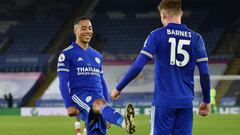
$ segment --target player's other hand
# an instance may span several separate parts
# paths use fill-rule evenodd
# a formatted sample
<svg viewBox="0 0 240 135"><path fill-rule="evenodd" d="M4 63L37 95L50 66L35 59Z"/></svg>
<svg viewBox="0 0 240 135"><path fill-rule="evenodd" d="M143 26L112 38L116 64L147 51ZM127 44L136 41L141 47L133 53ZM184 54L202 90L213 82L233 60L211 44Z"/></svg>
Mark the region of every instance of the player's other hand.
<svg viewBox="0 0 240 135"><path fill-rule="evenodd" d="M119 100L118 99L120 95L120 93L117 89L113 89L111 93L111 97L113 101Z"/></svg>
<svg viewBox="0 0 240 135"><path fill-rule="evenodd" d="M206 104L208 103L202 102L201 101L199 108L199 115L203 116L207 116L210 112L210 103Z"/></svg>
<svg viewBox="0 0 240 135"><path fill-rule="evenodd" d="M107 129L111 128L111 123L107 122Z"/></svg>
<svg viewBox="0 0 240 135"><path fill-rule="evenodd" d="M79 110L75 107L71 107L73 106L67 108L67 110L68 116L73 117L79 114Z"/></svg>

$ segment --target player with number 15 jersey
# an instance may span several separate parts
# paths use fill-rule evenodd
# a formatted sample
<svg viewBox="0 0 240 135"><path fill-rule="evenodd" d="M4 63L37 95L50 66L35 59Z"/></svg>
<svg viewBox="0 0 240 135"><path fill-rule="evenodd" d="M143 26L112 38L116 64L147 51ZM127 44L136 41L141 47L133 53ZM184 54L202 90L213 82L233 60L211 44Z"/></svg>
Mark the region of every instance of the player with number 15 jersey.
<svg viewBox="0 0 240 135"><path fill-rule="evenodd" d="M156 29L149 34L138 57L122 80L118 84L115 89L110 93L113 100L118 100L121 90L140 73L146 63L154 58L155 63L154 64L155 68L154 77L154 90L151 113L151 135L167 135L171 134L178 135L192 135L193 109L193 105L192 103L194 95L194 70L196 65L198 66L200 77L200 83L202 88L203 98L199 108L199 114L203 116L207 116L210 108L210 78L208 66L208 60L203 40L200 34L188 29L186 25L180 23L183 13L180 0L162 0L158 7L161 18L161 21L164 27Z"/></svg>
<svg viewBox="0 0 240 135"><path fill-rule="evenodd" d="M197 62L207 61L208 60L203 40L201 36L197 33L189 29L183 24L179 24L169 23L168 25L162 28L157 29L150 33L145 43L141 53L146 55L151 58L155 57L155 85L154 90L153 105L159 106L166 105L179 108L186 107L192 107L192 103L194 92L194 71L196 63Z"/></svg>
<svg viewBox="0 0 240 135"><path fill-rule="evenodd" d="M159 8L162 24L163 22L164 27L156 29L149 34L138 57L122 80L118 84L111 94L112 100L117 100L122 89L139 74L147 62L154 58L154 64L155 68L154 77L154 90L151 113L151 135L167 135L171 134L178 135L192 135L193 109L193 105L192 103L194 95L194 70L196 65L199 67L200 79L203 95L203 100L199 108L199 114L203 116L207 116L209 112L210 94L210 84L207 55L202 37L197 33L191 30L185 25L181 23L181 18L183 13L181 9L181 4L180 0L164 0L159 4Z"/></svg>
<svg viewBox="0 0 240 135"><path fill-rule="evenodd" d="M117 100L120 93L123 88L140 73L145 64L154 57L155 65L154 90L151 114L151 135L167 134L186 135L191 135L192 129L193 114L192 109L192 103L194 95L194 73L195 65L198 65L200 73L200 78L203 95L203 102L209 105L210 99L209 90L210 86L208 66L207 62L208 60L203 40L199 34L187 28L185 24L169 23L165 27L159 28L151 32L147 38L141 51L140 54L127 73L124 78L120 81L115 90L113 90L111 95L114 100ZM205 111L202 115L207 115Z"/></svg>

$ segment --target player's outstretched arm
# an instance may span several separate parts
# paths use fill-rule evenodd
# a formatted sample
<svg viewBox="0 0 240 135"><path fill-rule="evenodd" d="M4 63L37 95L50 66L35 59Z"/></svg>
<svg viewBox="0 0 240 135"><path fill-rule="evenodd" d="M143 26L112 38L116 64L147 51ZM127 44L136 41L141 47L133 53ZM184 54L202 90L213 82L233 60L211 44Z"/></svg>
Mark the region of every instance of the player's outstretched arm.
<svg viewBox="0 0 240 135"><path fill-rule="evenodd" d="M140 73L147 62L151 60L149 57L143 54L140 54L130 68L127 73L122 80L118 83L117 87L113 90L112 89L111 96L114 99L112 100L117 100L119 98L121 90L130 82Z"/></svg>

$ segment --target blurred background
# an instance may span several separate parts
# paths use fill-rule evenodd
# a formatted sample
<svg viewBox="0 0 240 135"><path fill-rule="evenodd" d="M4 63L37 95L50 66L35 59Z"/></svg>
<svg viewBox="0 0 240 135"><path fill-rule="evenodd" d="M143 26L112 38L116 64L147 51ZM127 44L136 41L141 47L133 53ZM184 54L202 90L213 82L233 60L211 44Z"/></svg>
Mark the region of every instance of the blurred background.
<svg viewBox="0 0 240 135"><path fill-rule="evenodd" d="M40 112L47 107L57 110L49 112L49 114L65 114L64 104L58 89L58 80L56 76L56 71L57 59L61 50L70 45L75 39L73 32L73 21L76 17L84 15L90 16L93 25L94 35L90 45L91 46L102 53L104 57L104 64L105 78L110 92L125 73L140 51L146 38L151 31L162 26L157 8L160 0L40 0L0 0L0 108L0 115L20 114L21 115L47 115ZM188 25L189 28L200 33L205 41L207 51L209 58L212 88L216 89L216 101L219 113L240 113L239 105L240 105L240 16L237 1L232 0L228 1L224 0L182 0L182 7L184 11L183 23ZM153 93L153 84L154 76L153 61L144 67L144 69L138 77L126 88L119 101L112 103L116 107L122 107L127 103L132 103L139 108L139 113L148 114L150 112L145 109L150 107ZM197 107L202 98L200 86L198 82L198 73L196 70L196 79L194 105ZM2 108L14 108L7 111Z"/></svg>

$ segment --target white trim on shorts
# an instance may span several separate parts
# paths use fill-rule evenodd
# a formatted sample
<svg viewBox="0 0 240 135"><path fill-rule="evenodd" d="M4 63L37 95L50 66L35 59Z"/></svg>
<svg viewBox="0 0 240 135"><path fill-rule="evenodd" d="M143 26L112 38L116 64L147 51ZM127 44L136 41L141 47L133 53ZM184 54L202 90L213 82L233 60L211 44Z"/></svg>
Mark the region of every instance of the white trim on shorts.
<svg viewBox="0 0 240 135"><path fill-rule="evenodd" d="M152 106L151 109L151 120L150 124L151 126L151 130L150 135L153 135L154 133L154 128L155 114L155 106Z"/></svg>
<svg viewBox="0 0 240 135"><path fill-rule="evenodd" d="M75 94L72 96L72 100L82 108L85 109L89 114L90 111L90 107L82 101L81 101L79 97L78 98Z"/></svg>

